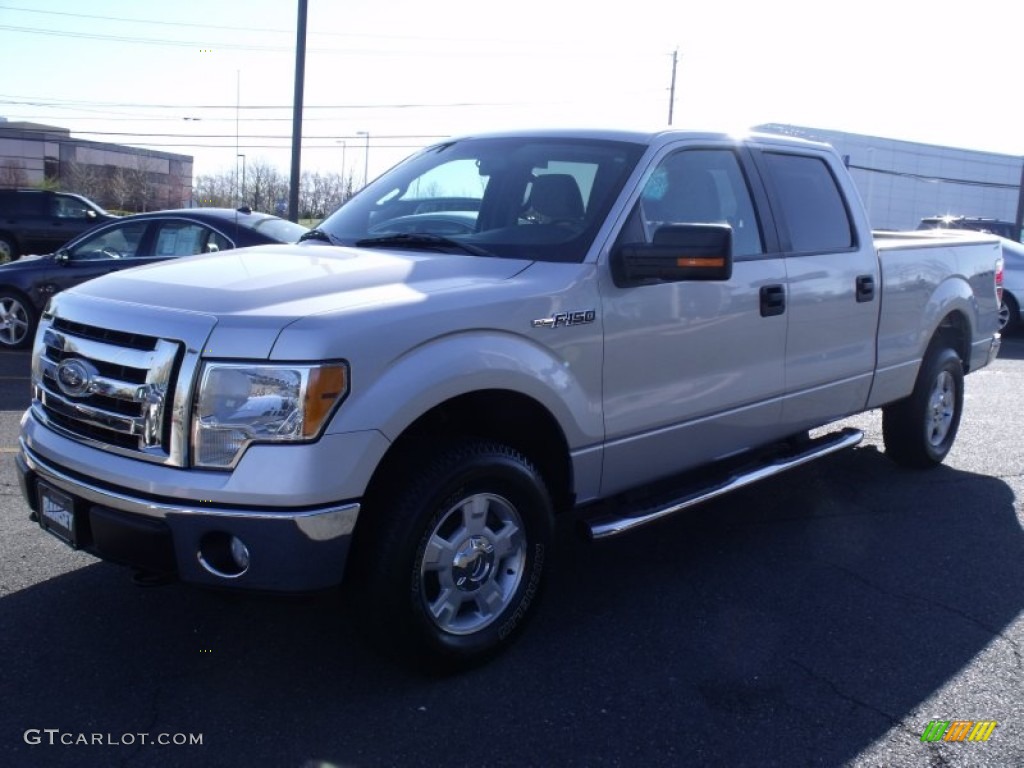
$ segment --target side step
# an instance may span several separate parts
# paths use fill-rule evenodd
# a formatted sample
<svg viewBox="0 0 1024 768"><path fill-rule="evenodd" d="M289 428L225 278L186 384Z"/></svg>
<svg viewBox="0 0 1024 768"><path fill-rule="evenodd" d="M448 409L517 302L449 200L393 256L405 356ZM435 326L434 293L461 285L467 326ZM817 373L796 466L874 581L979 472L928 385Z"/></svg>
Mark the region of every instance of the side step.
<svg viewBox="0 0 1024 768"><path fill-rule="evenodd" d="M590 538L595 540L617 535L666 517L706 501L805 464L813 460L858 445L863 438L863 431L845 427L842 431L828 434L800 443L799 447L786 452L774 454L767 460L745 466L724 477L719 476L714 482L690 488L685 495L626 514L604 514L584 521L584 530Z"/></svg>

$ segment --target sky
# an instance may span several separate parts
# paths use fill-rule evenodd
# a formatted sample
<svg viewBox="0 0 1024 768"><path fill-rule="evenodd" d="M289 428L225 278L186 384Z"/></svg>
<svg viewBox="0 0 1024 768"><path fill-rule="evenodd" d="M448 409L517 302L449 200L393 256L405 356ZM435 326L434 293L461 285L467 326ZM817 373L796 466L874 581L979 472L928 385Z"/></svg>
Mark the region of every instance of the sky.
<svg viewBox="0 0 1024 768"><path fill-rule="evenodd" d="M967 2L900 0L847 2L631 0L620 5L548 0L443 0L308 0L301 168L374 177L416 149L444 137L488 130L551 126L656 128L675 127L738 132L763 123L782 123L1024 156L1024 132L1018 120L1024 4L990 0ZM161 3L132 0L0 0L0 117L62 126L80 138L141 146L194 156L194 175L237 171L240 164L265 163L290 173L298 0L170 0Z"/></svg>

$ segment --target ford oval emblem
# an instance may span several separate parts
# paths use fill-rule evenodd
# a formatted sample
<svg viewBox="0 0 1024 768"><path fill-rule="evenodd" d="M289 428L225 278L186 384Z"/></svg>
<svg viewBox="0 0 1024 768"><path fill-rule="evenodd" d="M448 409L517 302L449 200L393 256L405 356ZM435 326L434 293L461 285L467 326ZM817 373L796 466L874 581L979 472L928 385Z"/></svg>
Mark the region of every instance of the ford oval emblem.
<svg viewBox="0 0 1024 768"><path fill-rule="evenodd" d="M61 362L56 368L55 375L56 382L60 390L66 395L73 397L81 397L90 394L94 379L98 374L97 368L85 361L77 358L70 358Z"/></svg>

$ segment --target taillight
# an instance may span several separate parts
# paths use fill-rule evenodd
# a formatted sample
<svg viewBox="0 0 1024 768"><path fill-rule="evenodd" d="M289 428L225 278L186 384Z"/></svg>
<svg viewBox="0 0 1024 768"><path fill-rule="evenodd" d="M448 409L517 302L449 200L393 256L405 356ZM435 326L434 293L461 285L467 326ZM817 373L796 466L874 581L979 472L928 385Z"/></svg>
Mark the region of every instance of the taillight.
<svg viewBox="0 0 1024 768"><path fill-rule="evenodd" d="M1004 261L1002 257L997 259L995 267L995 284L997 300L1000 306L1002 306L1004 274Z"/></svg>

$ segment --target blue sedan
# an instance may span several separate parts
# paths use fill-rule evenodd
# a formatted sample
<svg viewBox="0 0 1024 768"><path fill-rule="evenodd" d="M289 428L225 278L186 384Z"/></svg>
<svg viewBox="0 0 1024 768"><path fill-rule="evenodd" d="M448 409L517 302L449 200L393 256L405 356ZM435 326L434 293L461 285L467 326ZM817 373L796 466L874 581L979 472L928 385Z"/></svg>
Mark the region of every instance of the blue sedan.
<svg viewBox="0 0 1024 768"><path fill-rule="evenodd" d="M88 280L114 271L178 257L257 245L296 242L308 231L306 227L269 214L252 212L248 209L197 208L143 213L121 218L109 224L98 226L70 241L55 253L41 256L28 256L0 266L0 348L24 348L31 343L39 316L52 295Z"/></svg>

